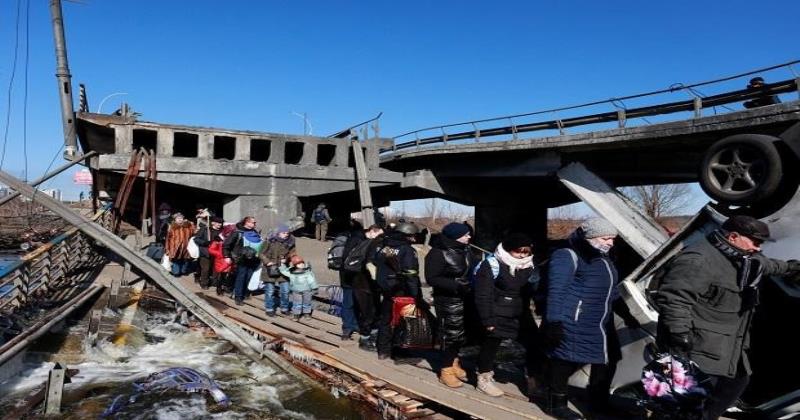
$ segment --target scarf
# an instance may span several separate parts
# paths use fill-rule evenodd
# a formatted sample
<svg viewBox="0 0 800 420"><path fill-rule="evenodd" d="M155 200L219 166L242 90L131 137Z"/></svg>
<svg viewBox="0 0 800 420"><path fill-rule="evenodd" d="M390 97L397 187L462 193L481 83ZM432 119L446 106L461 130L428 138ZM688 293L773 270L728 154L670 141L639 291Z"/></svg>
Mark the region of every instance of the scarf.
<svg viewBox="0 0 800 420"><path fill-rule="evenodd" d="M740 288L747 293L752 292L746 290L746 288L754 291L757 287L763 274L764 269L763 265L759 259L754 257L754 254L749 253L729 243L723 234L719 230L715 230L708 235L708 239L711 244L737 266L737 282Z"/></svg>
<svg viewBox="0 0 800 420"><path fill-rule="evenodd" d="M532 255L522 258L516 258L510 255L502 246L502 244L499 244L496 249L494 254L498 260L505 264L509 267L509 271L512 276L514 276L517 269L524 269L533 267L533 257Z"/></svg>

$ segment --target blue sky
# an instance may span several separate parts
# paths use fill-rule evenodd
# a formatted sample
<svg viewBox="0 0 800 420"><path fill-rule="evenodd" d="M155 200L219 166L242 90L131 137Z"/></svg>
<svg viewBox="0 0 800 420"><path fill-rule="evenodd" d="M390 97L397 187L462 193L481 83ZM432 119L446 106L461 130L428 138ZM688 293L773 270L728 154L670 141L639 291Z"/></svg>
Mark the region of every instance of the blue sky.
<svg viewBox="0 0 800 420"><path fill-rule="evenodd" d="M315 134L326 135L382 112L381 133L390 136L428 126L530 111L664 88L674 83L701 81L800 58L795 33L800 1L679 1L661 2L495 1L491 2L461 1L350 2L344 1L218 1L82 0L82 4L63 4L73 84L86 83L92 111L107 94L126 92L107 100L102 111L111 113L124 99L148 121L295 133L302 133L303 121L291 112L308 113ZM41 175L62 141L51 27L46 1L30 1L27 124L29 179ZM19 48L4 169L20 175L23 168L23 96L26 0L22 0ZM15 40L17 0L3 0L0 7L0 128L4 130ZM76 195L68 173L49 184ZM776 79L791 77L787 71L767 75Z"/></svg>

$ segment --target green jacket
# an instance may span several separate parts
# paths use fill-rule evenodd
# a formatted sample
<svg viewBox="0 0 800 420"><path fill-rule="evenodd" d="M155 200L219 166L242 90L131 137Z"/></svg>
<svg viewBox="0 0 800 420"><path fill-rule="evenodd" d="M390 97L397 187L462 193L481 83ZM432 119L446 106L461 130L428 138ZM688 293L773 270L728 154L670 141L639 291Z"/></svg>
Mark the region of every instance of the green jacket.
<svg viewBox="0 0 800 420"><path fill-rule="evenodd" d="M302 271L297 271L289 269L289 267L285 265L281 265L280 272L289 279L290 285L290 290L293 292L304 292L319 289L314 275L310 266Z"/></svg>
<svg viewBox="0 0 800 420"><path fill-rule="evenodd" d="M655 298L659 311L659 333L689 333L692 341L691 359L697 363L702 371L708 374L730 377L736 377L738 364L741 359L748 375L751 370L746 351L749 347L750 328L755 306L746 304L746 297L738 283L738 267L735 261L727 257L704 237L683 250L666 265ZM784 261L770 259L759 253L752 257L758 259L764 266L762 281L767 281L767 276L787 274L788 266Z"/></svg>

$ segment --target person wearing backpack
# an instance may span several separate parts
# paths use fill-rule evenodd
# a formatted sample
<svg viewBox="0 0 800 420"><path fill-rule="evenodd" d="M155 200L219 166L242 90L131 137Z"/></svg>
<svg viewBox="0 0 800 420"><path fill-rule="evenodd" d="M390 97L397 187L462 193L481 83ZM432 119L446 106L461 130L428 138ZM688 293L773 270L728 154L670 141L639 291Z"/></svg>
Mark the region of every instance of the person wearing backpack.
<svg viewBox="0 0 800 420"><path fill-rule="evenodd" d="M296 253L296 241L289 228L286 224L280 224L274 231L269 234L266 243L262 248L260 255L262 266L261 279L265 286L264 304L266 316L272 316L276 315L275 289L278 288L280 310L282 315L288 315L290 306L289 286L288 279L280 273L279 268Z"/></svg>
<svg viewBox="0 0 800 420"><path fill-rule="evenodd" d="M617 363L621 358L620 344L614 324L614 311L622 316L626 323L633 327L636 322L621 300L617 289L618 279L617 270L609 255L618 231L610 222L600 218L592 218L585 221L569 238L568 246L554 251L549 261L546 312L542 330L550 360L547 376L549 391L546 413L560 419L579 419L584 417L569 408L567 396L568 379L578 369L587 364L592 365L588 388L589 408L593 413L607 412L609 392Z"/></svg>
<svg viewBox="0 0 800 420"><path fill-rule="evenodd" d="M326 207L325 203L319 203L317 207L313 210L311 220L316 225L315 234L315 238L319 241L325 242L328 228L328 224L332 221L328 210Z"/></svg>
<svg viewBox="0 0 800 420"><path fill-rule="evenodd" d="M519 233L511 233L502 239L494 253L490 255L478 266L474 282L476 307L485 334L482 342L479 356L477 389L486 394L495 397L503 396L504 392L494 383L494 362L501 343L504 339L517 339L526 349L526 361L528 374L532 375L539 367L532 363L534 351L536 327L530 308L530 303L535 275L532 251L532 240L529 236Z"/></svg>
<svg viewBox="0 0 800 420"><path fill-rule="evenodd" d="M451 388L461 387L467 379L467 373L460 365L458 356L460 349L466 341L465 320L465 301L471 293L469 273L472 263L468 245L471 238L469 227L462 223L453 222L445 226L440 234L434 234L429 241L431 248L425 258L425 280L433 289L433 296L438 326L437 338L442 354L442 362L438 380Z"/></svg>
<svg viewBox="0 0 800 420"><path fill-rule="evenodd" d="M416 298L418 306L425 306L421 296L421 288L419 276L419 263L416 251L412 246L420 229L412 223L400 223L391 231L387 233L375 251L374 262L376 269L376 281L383 298L381 304L378 328L377 343L378 358L382 360L391 357L393 336L394 330L391 324L394 297L405 296Z"/></svg>
<svg viewBox="0 0 800 420"><path fill-rule="evenodd" d="M352 219L350 221L350 228L347 239L344 244L342 255L342 267L339 272L340 284L342 291L342 306L340 315L342 320L342 340L350 340L352 335L358 328L358 323L356 314L353 287L354 278L359 275L361 270L354 271L352 267L345 269L348 255L361 243L367 240L363 227L359 221Z"/></svg>
<svg viewBox="0 0 800 420"><path fill-rule="evenodd" d="M245 294L246 286L255 271L260 266L260 261L258 257L262 241L259 233L255 228L257 223L255 218L251 216L246 216L236 226L236 230L226 238L223 244L223 254L226 259L226 262L235 263L236 267L234 290L234 296L236 305L243 305Z"/></svg>

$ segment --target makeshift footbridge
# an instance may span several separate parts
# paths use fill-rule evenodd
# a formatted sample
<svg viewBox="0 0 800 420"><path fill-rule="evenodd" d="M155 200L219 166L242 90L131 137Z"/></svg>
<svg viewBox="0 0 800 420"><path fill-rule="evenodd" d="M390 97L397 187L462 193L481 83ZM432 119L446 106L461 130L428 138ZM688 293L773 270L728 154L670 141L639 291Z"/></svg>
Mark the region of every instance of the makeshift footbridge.
<svg viewBox="0 0 800 420"><path fill-rule="evenodd" d="M265 358L310 384L363 400L377 408L385 418L426 418L471 417L489 419L526 419L547 418L538 407L527 400L524 383L501 384L507 396L499 398L487 397L468 384L455 390L439 383L433 367L428 361L400 364L378 359L376 354L359 349L356 341L342 341L339 336L341 329L339 318L316 311L312 318L296 322L283 317L267 318L259 301L247 300L243 306L237 306L231 299L201 290L191 280L170 278L160 266L100 224L76 212L71 208L43 194L35 194L35 189L0 170L0 180L24 196L34 199L64 219L85 235L121 258L215 331L218 336L229 341L250 358L259 361Z"/></svg>

